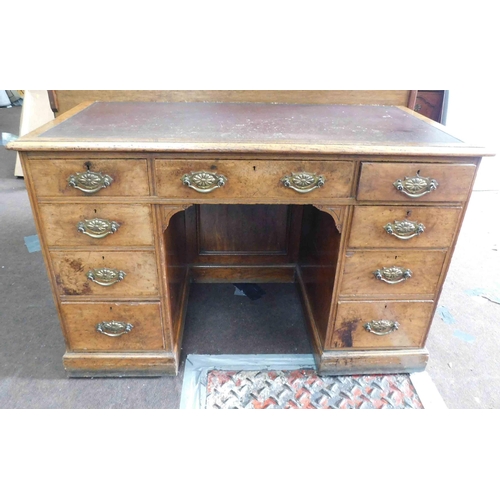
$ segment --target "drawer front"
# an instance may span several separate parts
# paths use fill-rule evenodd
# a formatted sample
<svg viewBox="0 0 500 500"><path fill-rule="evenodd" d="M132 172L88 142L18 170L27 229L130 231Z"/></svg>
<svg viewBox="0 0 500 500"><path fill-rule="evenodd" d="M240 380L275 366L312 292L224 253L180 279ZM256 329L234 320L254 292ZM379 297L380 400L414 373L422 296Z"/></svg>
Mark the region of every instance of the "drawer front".
<svg viewBox="0 0 500 500"><path fill-rule="evenodd" d="M277 199L302 201L329 198L345 198L350 197L354 173L354 163L345 161L284 161L208 160L156 160L155 164L156 172L157 192L159 196L171 198L200 199L257 198L267 198L268 202ZM209 192L200 192L195 189L201 189Z"/></svg>
<svg viewBox="0 0 500 500"><path fill-rule="evenodd" d="M100 247L113 246L153 246L153 233L151 207L146 205L92 204L40 204L40 211L44 233L49 246L96 246Z"/></svg>
<svg viewBox="0 0 500 500"><path fill-rule="evenodd" d="M45 197L70 196L74 197L85 196L146 196L150 194L146 160L134 159L36 159L29 162L30 172L37 197Z"/></svg>
<svg viewBox="0 0 500 500"><path fill-rule="evenodd" d="M51 257L58 289L61 295L72 296L122 297L157 297L159 293L155 252L82 252L51 252Z"/></svg>
<svg viewBox="0 0 500 500"><path fill-rule="evenodd" d="M61 307L62 314L66 329L68 343L70 351L131 351L162 350L164 346L159 303L83 303L76 304L64 303ZM104 333L98 331L99 324Z"/></svg>
<svg viewBox="0 0 500 500"><path fill-rule="evenodd" d="M362 163L357 199L361 201L369 200L406 202L410 201L427 202L462 202L467 199L474 178L476 166L469 164L445 164L413 163L367 163ZM402 191L396 187L395 183L402 187Z"/></svg>
<svg viewBox="0 0 500 500"><path fill-rule="evenodd" d="M423 347L427 331L430 324L433 307L433 301L411 301L406 302L339 302L333 337L331 345L326 348L335 349L343 348L350 349L402 348ZM382 324L381 321L388 321Z"/></svg>
<svg viewBox="0 0 500 500"><path fill-rule="evenodd" d="M462 209L458 207L454 208L418 207L411 206L391 207L356 206L354 212L348 247L367 248L410 248L414 247L421 248L446 248L451 245L461 215Z"/></svg>
<svg viewBox="0 0 500 500"><path fill-rule="evenodd" d="M396 252L392 251L358 251L356 252L347 252L340 294L344 296L381 296L388 297L406 294L434 294L442 271L444 260L446 256L446 251L402 251Z"/></svg>

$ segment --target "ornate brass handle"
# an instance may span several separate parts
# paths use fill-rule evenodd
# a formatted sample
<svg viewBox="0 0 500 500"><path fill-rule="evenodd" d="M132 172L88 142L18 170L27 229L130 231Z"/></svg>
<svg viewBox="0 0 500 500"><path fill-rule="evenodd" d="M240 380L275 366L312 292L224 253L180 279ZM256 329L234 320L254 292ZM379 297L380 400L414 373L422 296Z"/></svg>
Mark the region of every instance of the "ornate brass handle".
<svg viewBox="0 0 500 500"><path fill-rule="evenodd" d="M389 223L384 226L385 231L389 234L394 236L399 239L406 240L410 239L424 232L425 228L423 224L406 220L402 221L396 221L395 219L394 223Z"/></svg>
<svg viewBox="0 0 500 500"><path fill-rule="evenodd" d="M216 189L224 186L228 179L223 175L204 171L198 172L192 172L188 174L183 175L182 180L183 184L193 189L198 192L203 193L208 193Z"/></svg>
<svg viewBox="0 0 500 500"><path fill-rule="evenodd" d="M120 224L114 221L111 221L106 219L94 218L95 219L86 220L78 222L77 226L77 230L93 238L99 239L116 232L120 226Z"/></svg>
<svg viewBox="0 0 500 500"><path fill-rule="evenodd" d="M126 273L120 270L107 268L100 268L89 270L86 274L87 278L97 284L103 286L110 286L124 279Z"/></svg>
<svg viewBox="0 0 500 500"><path fill-rule="evenodd" d="M377 280L380 280L390 284L395 284L403 282L412 277L412 272L410 269L406 269L402 267L393 266L388 268L384 267L373 272L374 275Z"/></svg>
<svg viewBox="0 0 500 500"><path fill-rule="evenodd" d="M365 330L376 335L382 336L392 333L398 329L400 325L397 321L387 320L372 320L364 325Z"/></svg>
<svg viewBox="0 0 500 500"><path fill-rule="evenodd" d="M114 320L112 321L104 321L96 325L96 331L105 335L112 337L118 337L126 333L128 333L133 329L133 325L129 323L116 321Z"/></svg>
<svg viewBox="0 0 500 500"><path fill-rule="evenodd" d="M307 193L313 191L314 189L322 187L326 181L323 176L305 172L300 172L298 173L293 173L282 178L281 181L285 187L291 188L297 192L302 193Z"/></svg>
<svg viewBox="0 0 500 500"><path fill-rule="evenodd" d="M428 178L420 176L418 172L415 177L405 177L404 181L399 179L393 183L396 189L402 192L408 196L414 198L420 197L434 190L436 190L439 184L435 179Z"/></svg>
<svg viewBox="0 0 500 500"><path fill-rule="evenodd" d="M99 172L87 171L73 174L67 179L69 185L86 193L91 194L95 193L102 189L110 186L114 179L107 174L103 174Z"/></svg>

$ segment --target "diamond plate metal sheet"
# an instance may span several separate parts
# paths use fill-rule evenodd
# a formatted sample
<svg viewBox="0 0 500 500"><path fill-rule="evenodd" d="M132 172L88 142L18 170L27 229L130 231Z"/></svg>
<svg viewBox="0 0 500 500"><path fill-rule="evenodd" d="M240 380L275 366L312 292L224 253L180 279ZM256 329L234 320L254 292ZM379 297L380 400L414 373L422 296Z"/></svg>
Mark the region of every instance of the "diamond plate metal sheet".
<svg viewBox="0 0 500 500"><path fill-rule="evenodd" d="M206 405L206 409L422 409L423 405L407 374L351 376L320 376L313 370L302 369L287 371L231 371L213 370L208 372Z"/></svg>

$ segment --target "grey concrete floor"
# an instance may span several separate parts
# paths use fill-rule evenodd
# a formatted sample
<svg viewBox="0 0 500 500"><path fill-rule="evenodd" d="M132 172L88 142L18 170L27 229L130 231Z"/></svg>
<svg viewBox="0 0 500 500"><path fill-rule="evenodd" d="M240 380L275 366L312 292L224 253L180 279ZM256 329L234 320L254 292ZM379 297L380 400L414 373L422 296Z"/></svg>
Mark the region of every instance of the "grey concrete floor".
<svg viewBox="0 0 500 500"><path fill-rule="evenodd" d="M220 346L224 345L224 353L248 353L248 335L252 335L251 343L261 353L306 353L310 348L304 334L303 319L299 313L290 316L290 311L301 311L292 285L265 285L267 296L253 303L244 297L233 297L231 285L217 285L215 290L208 285L197 285L192 287L183 349L184 355L179 376L156 378L67 379L61 360L65 348L41 253L28 251L24 238L36 233L31 211L23 180L14 178L15 153L0 146L0 408L178 408L182 381L183 362L187 353L212 354L222 353ZM427 370L449 408L500 408L500 372L497 368L500 352L500 260L498 248L499 223L498 163L496 159L486 161L480 171L428 340L430 360ZM0 132L18 133L21 108L0 108ZM230 310L238 310L237 316L226 312L210 319L205 309L220 311L219 301L232 301ZM267 320L255 327L255 317ZM209 334L200 336L204 327ZM217 328L218 324L226 324L224 329Z"/></svg>

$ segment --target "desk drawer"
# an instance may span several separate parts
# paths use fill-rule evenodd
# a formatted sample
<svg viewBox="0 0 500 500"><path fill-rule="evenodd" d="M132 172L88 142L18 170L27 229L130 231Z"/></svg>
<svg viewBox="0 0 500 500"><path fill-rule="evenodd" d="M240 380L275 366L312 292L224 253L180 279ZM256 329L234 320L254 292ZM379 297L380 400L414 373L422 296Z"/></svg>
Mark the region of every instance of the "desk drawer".
<svg viewBox="0 0 500 500"><path fill-rule="evenodd" d="M340 295L345 296L382 296L387 297L405 294L424 294L433 295L436 291L446 255L446 251L358 251L354 252L347 252Z"/></svg>
<svg viewBox="0 0 500 500"><path fill-rule="evenodd" d="M402 348L423 347L425 339L431 320L434 303L430 301L396 302L344 302L340 301L338 307L333 338L331 344L327 349L337 349L342 348L353 349Z"/></svg>
<svg viewBox="0 0 500 500"><path fill-rule="evenodd" d="M386 207L358 206L354 208L354 213L348 247L371 248L391 247L396 248L446 248L451 245L462 211L461 207L451 208L445 207L441 208L429 207L400 206Z"/></svg>
<svg viewBox="0 0 500 500"><path fill-rule="evenodd" d="M77 304L63 303L61 309L66 331L70 351L131 351L162 350L164 346L159 303L81 303ZM98 331L100 327L102 332Z"/></svg>
<svg viewBox="0 0 500 500"><path fill-rule="evenodd" d="M368 200L408 202L410 200L421 202L462 202L467 200L474 178L476 166L471 164L443 164L421 163L374 163L366 162L362 164L357 199L361 201Z"/></svg>
<svg viewBox="0 0 500 500"><path fill-rule="evenodd" d="M155 165L158 196L170 198L197 199L264 198L270 203L273 199L292 200L311 200L329 198L345 198L350 197L354 172L354 162L342 161L305 161L261 160L257 161L237 160L156 160Z"/></svg>
<svg viewBox="0 0 500 500"><path fill-rule="evenodd" d="M45 237L49 246L96 246L100 247L113 246L152 246L154 241L153 236L151 207L147 205L93 204L40 204L40 211Z"/></svg>
<svg viewBox="0 0 500 500"><path fill-rule="evenodd" d="M69 196L73 197L88 196L100 197L105 196L146 196L150 194L146 159L93 159L32 159L29 163L30 172L37 197L46 197Z"/></svg>
<svg viewBox="0 0 500 500"><path fill-rule="evenodd" d="M125 297L157 297L159 293L155 252L91 252L79 251L77 252L51 252L51 258L55 274L57 286L60 294L68 296Z"/></svg>

